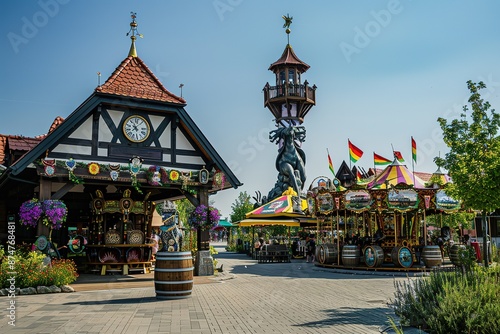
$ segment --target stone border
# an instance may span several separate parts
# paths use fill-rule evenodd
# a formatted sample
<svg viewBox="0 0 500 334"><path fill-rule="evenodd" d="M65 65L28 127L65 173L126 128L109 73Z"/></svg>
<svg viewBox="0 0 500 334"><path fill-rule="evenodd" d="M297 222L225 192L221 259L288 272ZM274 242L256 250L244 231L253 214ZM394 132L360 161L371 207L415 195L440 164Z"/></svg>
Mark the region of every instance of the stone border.
<svg viewBox="0 0 500 334"><path fill-rule="evenodd" d="M15 288L15 295L32 295L37 294L58 293L62 293L60 292L67 293L73 292L75 291L71 286L67 285L63 285L59 287L54 285L48 287L46 286L39 286L35 288L34 287L20 288ZM0 296L9 296L9 290L5 288L0 290Z"/></svg>

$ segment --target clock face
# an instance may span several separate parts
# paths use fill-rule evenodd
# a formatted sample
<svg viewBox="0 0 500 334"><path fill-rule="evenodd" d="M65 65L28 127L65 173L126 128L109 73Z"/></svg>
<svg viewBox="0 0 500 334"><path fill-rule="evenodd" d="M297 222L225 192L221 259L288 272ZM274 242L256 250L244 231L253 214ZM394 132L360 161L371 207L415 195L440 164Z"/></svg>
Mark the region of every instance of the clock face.
<svg viewBox="0 0 500 334"><path fill-rule="evenodd" d="M140 116L135 115L127 118L123 125L123 133L127 139L133 142L141 142L147 139L150 133L150 127L146 119Z"/></svg>

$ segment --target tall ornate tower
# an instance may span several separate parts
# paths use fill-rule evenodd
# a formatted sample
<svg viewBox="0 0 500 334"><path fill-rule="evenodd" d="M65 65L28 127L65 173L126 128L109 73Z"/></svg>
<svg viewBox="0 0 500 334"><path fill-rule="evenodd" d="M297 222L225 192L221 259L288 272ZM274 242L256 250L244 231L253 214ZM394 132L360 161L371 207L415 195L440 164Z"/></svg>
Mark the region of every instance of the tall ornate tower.
<svg viewBox="0 0 500 334"><path fill-rule="evenodd" d="M277 129L270 132L270 141L278 144L279 152L276 161L276 167L279 173L275 187L268 193L267 202L279 196L290 187L300 196L306 178L305 171L305 154L301 148L301 144L305 139L305 128L301 125L306 115L315 103L315 84L311 88L307 80L302 84L301 75L307 71L310 66L302 61L297 57L290 44L290 27L293 18L288 15L283 17L288 42L283 53L279 59L270 65L269 69L275 73L275 87L266 82L264 89L264 106L270 110L275 119Z"/></svg>

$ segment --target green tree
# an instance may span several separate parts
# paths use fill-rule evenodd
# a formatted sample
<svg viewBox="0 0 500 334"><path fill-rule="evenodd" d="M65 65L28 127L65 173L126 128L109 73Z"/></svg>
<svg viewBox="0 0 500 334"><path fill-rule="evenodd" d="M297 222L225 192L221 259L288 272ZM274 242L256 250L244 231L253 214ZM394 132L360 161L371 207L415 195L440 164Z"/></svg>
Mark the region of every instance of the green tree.
<svg viewBox="0 0 500 334"><path fill-rule="evenodd" d="M487 88L483 82L475 83L469 80L467 86L471 94L468 102L472 109L465 105L459 119L454 119L449 122L443 118L437 118L443 133L444 141L451 151L442 158L435 158L436 165L447 169L453 181L445 186L445 190L450 196L462 200L464 207L481 211L482 215L483 239L485 266L488 266L486 233L487 229L486 214L498 208L500 201L500 193L497 188L500 183L500 149L498 133L500 122L500 117L491 106L489 102L483 100L479 90Z"/></svg>
<svg viewBox="0 0 500 334"><path fill-rule="evenodd" d="M191 213L195 208L194 205L187 199L186 198L179 200L175 201L176 206L179 216L179 220L183 222L186 225L188 221L189 216Z"/></svg>
<svg viewBox="0 0 500 334"><path fill-rule="evenodd" d="M472 212L454 212L452 213L444 214L428 215L426 218L428 225L437 227L448 226L456 230L460 228L460 227L464 229L468 229L472 228L472 223L474 219L476 214Z"/></svg>
<svg viewBox="0 0 500 334"><path fill-rule="evenodd" d="M242 220L246 218L246 213L247 213L253 210L253 205L250 201L251 199L250 195L248 195L246 191L239 193L238 197L235 201L231 206L232 212L230 215L231 222L236 222Z"/></svg>

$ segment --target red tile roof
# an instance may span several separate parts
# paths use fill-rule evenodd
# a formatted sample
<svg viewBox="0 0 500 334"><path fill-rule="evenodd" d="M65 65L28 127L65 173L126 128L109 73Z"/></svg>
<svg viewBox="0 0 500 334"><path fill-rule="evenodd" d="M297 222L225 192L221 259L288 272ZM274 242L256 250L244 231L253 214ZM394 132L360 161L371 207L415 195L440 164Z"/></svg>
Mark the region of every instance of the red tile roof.
<svg viewBox="0 0 500 334"><path fill-rule="evenodd" d="M17 135L4 135L0 134L0 164L4 164L6 162L5 160L6 150L22 151L27 152L34 148L37 144L47 136L46 134L39 135L33 138ZM54 120L48 132L49 134L56 129L65 119L59 116L54 119Z"/></svg>
<svg viewBox="0 0 500 334"><path fill-rule="evenodd" d="M0 135L0 164L4 164L5 162L5 149L7 141L7 136L3 135Z"/></svg>
<svg viewBox="0 0 500 334"><path fill-rule="evenodd" d="M49 129L48 133L50 133L55 130L58 126L64 122L64 118L57 116L54 120L50 128ZM47 135L40 135L42 136L37 136L36 138L40 137L44 137Z"/></svg>
<svg viewBox="0 0 500 334"><path fill-rule="evenodd" d="M295 54L292 47L288 44L287 45L281 57L277 61L270 65L269 70L273 71L274 73L274 69L278 66L283 65L295 65L298 67L299 71L303 73L303 72L307 71L310 67L310 66L299 59Z"/></svg>
<svg viewBox="0 0 500 334"><path fill-rule="evenodd" d="M139 57L135 57L129 56L121 63L103 85L96 88L96 92L115 95L146 99L185 105L186 101L182 98L175 95L168 91Z"/></svg>
<svg viewBox="0 0 500 334"><path fill-rule="evenodd" d="M38 144L45 136L38 136L37 138L33 138L16 135L0 135L0 164L5 164L5 158L7 150L15 151L28 152Z"/></svg>

